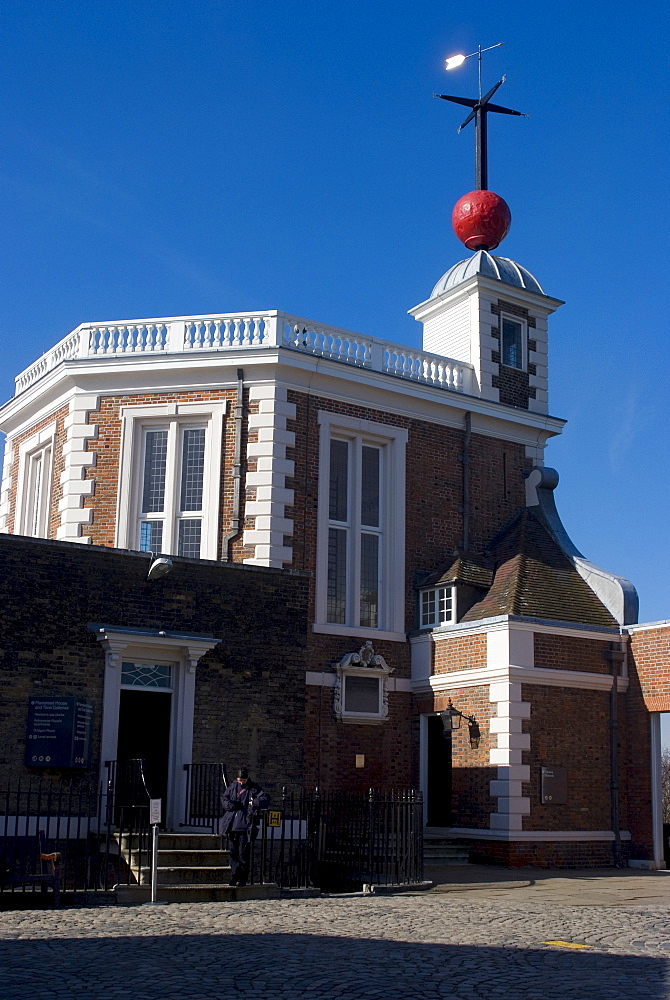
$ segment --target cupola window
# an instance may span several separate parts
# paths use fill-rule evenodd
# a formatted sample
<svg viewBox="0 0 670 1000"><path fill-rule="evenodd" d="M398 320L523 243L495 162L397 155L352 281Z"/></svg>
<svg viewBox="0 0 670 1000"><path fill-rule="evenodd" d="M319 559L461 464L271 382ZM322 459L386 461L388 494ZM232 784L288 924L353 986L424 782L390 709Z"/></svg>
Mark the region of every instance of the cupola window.
<svg viewBox="0 0 670 1000"><path fill-rule="evenodd" d="M501 359L503 365L519 369L525 369L524 349L525 345L525 325L522 321L503 315L501 323L502 328L501 343Z"/></svg>

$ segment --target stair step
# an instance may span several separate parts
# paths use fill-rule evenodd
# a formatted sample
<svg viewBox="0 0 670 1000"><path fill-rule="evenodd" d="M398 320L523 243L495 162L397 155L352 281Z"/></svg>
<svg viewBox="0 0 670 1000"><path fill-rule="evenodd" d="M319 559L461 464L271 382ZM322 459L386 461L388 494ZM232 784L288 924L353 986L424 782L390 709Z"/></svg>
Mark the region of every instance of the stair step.
<svg viewBox="0 0 670 1000"><path fill-rule="evenodd" d="M423 847L424 866L428 868L433 867L460 866L469 864L469 848L465 845L438 834L424 836Z"/></svg>
<svg viewBox="0 0 670 1000"><path fill-rule="evenodd" d="M208 883L197 884L169 885L163 886L159 884L157 890L158 901L170 903L201 902L211 901L215 902L238 901L261 899L280 899L280 892L277 884L266 884L241 887ZM114 887L118 904L124 905L137 905L150 902L150 886L127 886L119 885Z"/></svg>
<svg viewBox="0 0 670 1000"><path fill-rule="evenodd" d="M455 857L440 859L432 859L429 861L424 860L424 869L428 870L432 868L437 868L468 865L469 863L469 857L465 855L461 857Z"/></svg>
<svg viewBox="0 0 670 1000"><path fill-rule="evenodd" d="M221 849L221 839L220 835L204 834L184 834L166 833L160 832L159 837L159 850L201 850L208 851ZM142 839L136 834L116 834L116 839L120 844L123 850L137 850L139 846L145 847L151 840L151 836L148 832Z"/></svg>
<svg viewBox="0 0 670 1000"><path fill-rule="evenodd" d="M220 867L228 864L229 856L229 851L213 850L162 849L159 841L158 858L158 867L177 867L181 866L196 867Z"/></svg>
<svg viewBox="0 0 670 1000"><path fill-rule="evenodd" d="M231 866L211 867L159 867L157 871L158 885L207 884L225 885L229 882L231 875ZM141 886L150 885L151 879L151 868L143 865L140 869L133 868L133 874Z"/></svg>
<svg viewBox="0 0 670 1000"><path fill-rule="evenodd" d="M231 870L230 866L216 868L212 867L159 867L157 871L158 885L169 885L173 886L209 884L224 885L229 882L231 875Z"/></svg>

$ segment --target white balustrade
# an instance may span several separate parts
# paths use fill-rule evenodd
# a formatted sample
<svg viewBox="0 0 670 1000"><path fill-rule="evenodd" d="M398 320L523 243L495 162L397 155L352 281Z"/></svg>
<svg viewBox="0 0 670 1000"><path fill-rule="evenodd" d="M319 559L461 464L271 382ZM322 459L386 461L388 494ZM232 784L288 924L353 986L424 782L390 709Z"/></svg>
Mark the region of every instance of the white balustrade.
<svg viewBox="0 0 670 1000"><path fill-rule="evenodd" d="M275 311L153 319L137 321L81 325L16 378L16 395L20 393L61 363L72 359L124 357L139 354L191 353L205 351L251 350L272 347L281 347L457 392L472 392L472 365L363 335Z"/></svg>

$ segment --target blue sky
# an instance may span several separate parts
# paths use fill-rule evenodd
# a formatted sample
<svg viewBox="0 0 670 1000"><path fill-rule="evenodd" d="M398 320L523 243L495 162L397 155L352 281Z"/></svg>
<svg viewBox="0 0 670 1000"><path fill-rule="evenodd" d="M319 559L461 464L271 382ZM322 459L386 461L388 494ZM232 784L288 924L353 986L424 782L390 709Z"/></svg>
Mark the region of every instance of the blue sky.
<svg viewBox="0 0 670 1000"><path fill-rule="evenodd" d="M5 245L0 269L1 397L13 394L13 376L82 321L273 308L409 344L419 344L421 328L405 311L423 300L446 268L468 254L450 230L451 207L473 184L473 134L456 134L462 110L432 97L433 92L476 96L476 59L447 75L443 57L504 41L505 45L485 56L484 86L508 76L496 99L531 115L529 119L490 116L490 187L505 197L514 216L510 235L498 252L528 266L551 296L567 300L550 325L550 411L569 420L561 439L550 444L546 461L561 473L556 500L569 533L588 558L633 580L641 596L641 621L669 618L668 332L667 51L668 17L661 4L607 6L594 3L513 2L469 5L423 0L273 0L214 2L4 0L1 10L4 156L1 171Z"/></svg>

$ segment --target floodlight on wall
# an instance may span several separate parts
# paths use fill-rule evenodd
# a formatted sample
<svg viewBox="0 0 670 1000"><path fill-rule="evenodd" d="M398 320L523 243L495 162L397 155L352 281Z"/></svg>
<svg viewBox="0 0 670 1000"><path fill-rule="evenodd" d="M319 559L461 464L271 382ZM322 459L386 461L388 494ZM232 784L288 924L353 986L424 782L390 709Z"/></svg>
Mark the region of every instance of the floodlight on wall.
<svg viewBox="0 0 670 1000"><path fill-rule="evenodd" d="M450 736L454 730L460 729L462 719L465 718L468 723L469 738L470 746L474 749L478 748L481 737L480 729L475 717L461 712L453 706L450 698L447 709L441 712L440 717L442 721L445 735Z"/></svg>
<svg viewBox="0 0 670 1000"><path fill-rule="evenodd" d="M147 578L150 580L155 580L167 574L171 570L173 565L172 560L166 557L159 556L153 560L150 566Z"/></svg>

